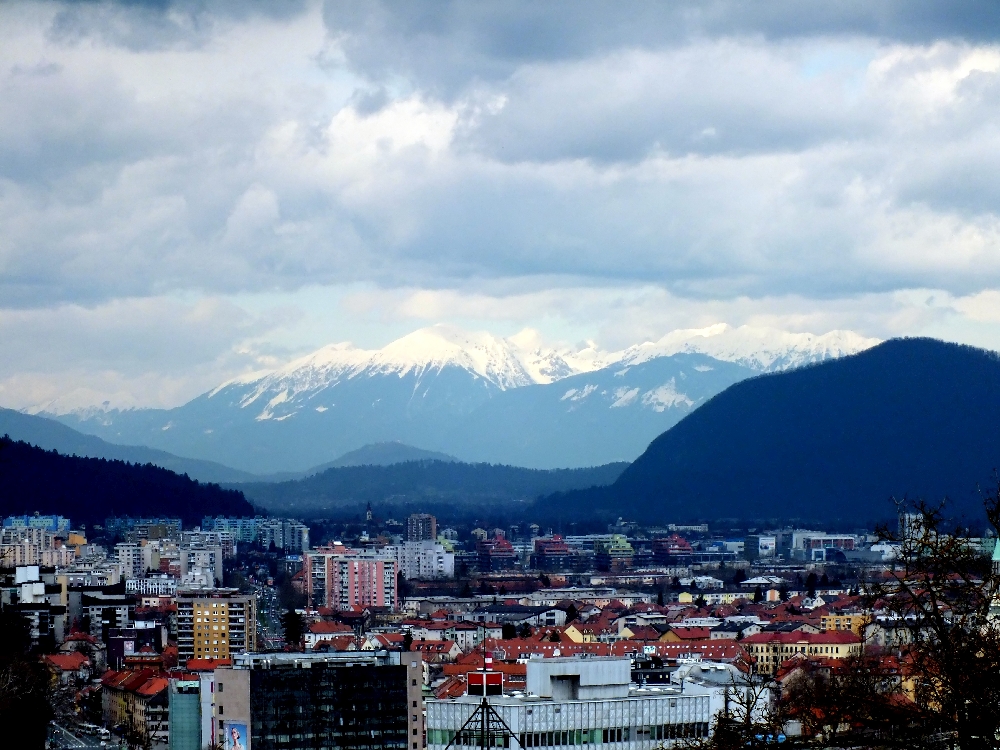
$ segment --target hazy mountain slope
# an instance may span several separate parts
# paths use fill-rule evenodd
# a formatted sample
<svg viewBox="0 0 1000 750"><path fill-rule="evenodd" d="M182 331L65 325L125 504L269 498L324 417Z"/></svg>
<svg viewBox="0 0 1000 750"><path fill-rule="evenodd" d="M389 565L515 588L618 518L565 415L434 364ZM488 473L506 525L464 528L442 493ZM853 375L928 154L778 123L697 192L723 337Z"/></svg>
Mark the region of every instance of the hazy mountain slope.
<svg viewBox="0 0 1000 750"><path fill-rule="evenodd" d="M858 523L894 515L889 497L923 497L935 501L949 496L957 513L980 513L977 485L988 486L1000 460L1000 359L995 353L927 339L892 340L860 354L793 371L757 377L732 386L655 440L609 489L586 493L571 493L547 500L542 508L581 508L611 516L625 509L630 517L670 520L729 518L770 518L839 519Z"/></svg>
<svg viewBox="0 0 1000 750"><path fill-rule="evenodd" d="M314 473L319 473L329 468L336 468L371 465L384 466L411 461L424 461L429 460L447 462L456 462L457 458L440 452L428 451L404 444L397 441L390 441L381 443L369 444L341 456L327 466L319 466Z"/></svg>
<svg viewBox="0 0 1000 750"><path fill-rule="evenodd" d="M24 442L0 438L0 514L51 513L67 516L76 524L102 523L108 515L157 516L179 517L187 524L198 523L204 515L247 515L255 512L241 492L200 483L156 466L128 464L124 462L64 455L32 446Z"/></svg>
<svg viewBox="0 0 1000 750"><path fill-rule="evenodd" d="M592 466L612 461L632 461L650 442L708 399L734 383L756 374L745 367L697 354L680 354L646 361L633 366L615 366L570 377L553 384L509 391L484 403L465 419L458 429L461 439L461 456L465 459L499 462L535 468Z"/></svg>
<svg viewBox="0 0 1000 750"><path fill-rule="evenodd" d="M23 441L47 450L55 450L62 454L122 461L137 464L151 463L179 474L185 474L201 482L236 482L257 479L256 475L209 461L179 457L163 451L141 446L119 445L107 442L95 436L81 433L56 420L7 409L0 408L0 435L9 435L12 439Z"/></svg>
<svg viewBox="0 0 1000 750"><path fill-rule="evenodd" d="M249 499L275 513L302 516L321 516L335 509L367 503L391 502L395 504L447 502L456 507L530 501L542 495L564 490L611 484L628 464L620 463L584 469L568 469L547 471L497 465L434 461L412 461L385 466L357 466L329 469L322 473L301 480L277 483L240 484L240 488Z"/></svg>

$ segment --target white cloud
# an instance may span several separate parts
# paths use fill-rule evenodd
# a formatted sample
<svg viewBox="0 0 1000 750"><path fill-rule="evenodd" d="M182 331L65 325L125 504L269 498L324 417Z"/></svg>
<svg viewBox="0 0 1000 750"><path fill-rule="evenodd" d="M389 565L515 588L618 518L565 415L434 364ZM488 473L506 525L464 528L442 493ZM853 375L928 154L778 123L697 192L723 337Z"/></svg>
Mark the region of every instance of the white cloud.
<svg viewBox="0 0 1000 750"><path fill-rule="evenodd" d="M993 290L1000 288L1000 188L1000 58L995 27L962 10L935 4L921 21L895 5L878 14L842 8L752 11L725 2L611 11L598 4L570 15L555 5L453 6L442 4L310 3L273 8L179 2L163 8L109 4L0 4L0 313L0 328L22 357L3 364L1 399L13 404L74 391L77 402L108 394L123 403L167 403L257 363L258 344L277 354L363 332L371 344L385 343L414 322L467 321L511 335L528 326L565 342L594 338L610 348L721 320L817 331L846 327L877 336L922 332L984 343L1000 340ZM300 321L269 327L246 300L271 295L302 314ZM210 307L201 324L187 324L190 309ZM316 290L330 290L333 302L315 302Z"/></svg>

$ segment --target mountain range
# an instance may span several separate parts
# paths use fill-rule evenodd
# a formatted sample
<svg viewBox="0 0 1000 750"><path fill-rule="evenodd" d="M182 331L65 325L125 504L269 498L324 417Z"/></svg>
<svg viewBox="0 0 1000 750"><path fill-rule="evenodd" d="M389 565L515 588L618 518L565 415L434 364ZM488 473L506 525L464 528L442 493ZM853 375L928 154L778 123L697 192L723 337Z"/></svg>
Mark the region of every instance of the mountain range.
<svg viewBox="0 0 1000 750"><path fill-rule="evenodd" d="M723 391L654 440L612 485L547 497L533 507L539 518L570 517L582 506L609 520L623 514L652 521L801 519L862 526L871 521L895 517L896 509L890 498L939 502L948 498L948 512L956 517L983 518L980 490L997 489L996 471L1000 463L1000 357L996 353L929 339L894 339L857 354L811 366L745 380Z"/></svg>
<svg viewBox="0 0 1000 750"><path fill-rule="evenodd" d="M180 457L206 460L256 475L306 471L365 445L397 441L471 462L487 462L537 468L582 467L632 460L655 438L708 399L735 383L768 371L784 370L860 351L878 342L843 330L817 336L757 328L716 325L704 329L675 331L655 341L608 353L589 343L573 349L546 349L530 332L506 339L486 333L470 333L447 325L418 330L378 350L362 350L347 344L329 345L273 371L245 376L225 383L174 409L94 409L50 416L75 429L115 444L148 446Z"/></svg>

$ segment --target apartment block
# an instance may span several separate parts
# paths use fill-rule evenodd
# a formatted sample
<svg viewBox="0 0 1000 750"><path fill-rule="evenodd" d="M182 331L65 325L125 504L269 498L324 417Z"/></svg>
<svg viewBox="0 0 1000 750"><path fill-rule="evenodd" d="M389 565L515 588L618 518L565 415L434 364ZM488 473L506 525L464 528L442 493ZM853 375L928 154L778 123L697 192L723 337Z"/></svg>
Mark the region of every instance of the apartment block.
<svg viewBox="0 0 1000 750"><path fill-rule="evenodd" d="M255 651L257 647L256 608L257 602L254 596L240 594L237 589L212 589L193 591L179 590L176 598L177 612L177 637L178 655L181 662L193 658L227 659L236 654Z"/></svg>
<svg viewBox="0 0 1000 750"><path fill-rule="evenodd" d="M345 611L353 606L370 606L397 609L397 562L391 554L365 550L352 550L338 543L331 546L311 550L304 555L308 601L314 606L321 606Z"/></svg>

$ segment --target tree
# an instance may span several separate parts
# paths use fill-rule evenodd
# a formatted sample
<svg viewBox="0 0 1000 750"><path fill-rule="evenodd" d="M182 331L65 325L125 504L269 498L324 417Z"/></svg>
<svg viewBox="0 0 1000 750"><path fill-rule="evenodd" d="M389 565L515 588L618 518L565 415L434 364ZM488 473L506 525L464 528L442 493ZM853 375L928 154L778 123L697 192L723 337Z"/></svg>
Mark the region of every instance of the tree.
<svg viewBox="0 0 1000 750"><path fill-rule="evenodd" d="M919 521L902 524L899 531L883 526L877 531L881 540L899 545L896 563L883 579L867 584L868 600L879 603L885 620L906 633L905 658L913 677L915 700L942 732L952 732L962 750L993 748L1000 733L1000 575L980 548L970 540L962 527L947 521L943 504L933 506L923 502L901 507ZM983 494L984 513L995 534L1000 530L1000 483L997 489Z"/></svg>
<svg viewBox="0 0 1000 750"><path fill-rule="evenodd" d="M501 636L503 640L510 640L516 637L516 626L512 623L507 622L502 625L502 636Z"/></svg>
<svg viewBox="0 0 1000 750"><path fill-rule="evenodd" d="M800 720L805 736L813 737L822 736L824 744L836 745L841 742L861 743L865 737L876 737L882 745L909 747L925 732L919 721L920 713L905 701L896 662L875 650L869 650L829 663L804 659L796 671L786 678L782 694L781 711L784 718Z"/></svg>
<svg viewBox="0 0 1000 750"><path fill-rule="evenodd" d="M305 626L304 620L301 614L293 609L288 609L281 618L281 622L284 633L284 640L288 646L298 647L302 642L304 636Z"/></svg>
<svg viewBox="0 0 1000 750"><path fill-rule="evenodd" d="M760 585L757 585L754 590L752 599L753 603L758 603L762 601L764 597L762 589Z"/></svg>
<svg viewBox="0 0 1000 750"><path fill-rule="evenodd" d="M0 608L0 726L4 726L4 746L42 750L45 746L48 721L52 718L51 690L48 670L39 662L37 654L32 651L29 624L21 614L12 608Z"/></svg>
<svg viewBox="0 0 1000 750"><path fill-rule="evenodd" d="M566 622L567 624L574 621L578 619L579 615L579 612L573 603L570 603L566 611Z"/></svg>
<svg viewBox="0 0 1000 750"><path fill-rule="evenodd" d="M810 598L815 598L816 594L816 588L818 579L814 571L808 574L805 583L807 590L807 596Z"/></svg>
<svg viewBox="0 0 1000 750"><path fill-rule="evenodd" d="M707 606L707 602L703 594L700 592L694 602L695 606L699 609L701 609Z"/></svg>
<svg viewBox="0 0 1000 750"><path fill-rule="evenodd" d="M738 584L742 583L747 580L747 576L744 570L739 569L734 573L733 580L733 584Z"/></svg>
<svg viewBox="0 0 1000 750"><path fill-rule="evenodd" d="M413 638L411 630L406 630L403 635L402 650L405 652L410 652L413 642Z"/></svg>
<svg viewBox="0 0 1000 750"><path fill-rule="evenodd" d="M532 633L532 628L527 622L523 622L520 627L518 634L520 638L526 639L531 637Z"/></svg>
<svg viewBox="0 0 1000 750"><path fill-rule="evenodd" d="M729 683L724 688L723 708L716 714L716 728L713 736L708 739L687 744L707 750L741 750L776 746L776 739L782 730L782 718L774 699L776 688L774 681L752 672L739 680L731 673Z"/></svg>

